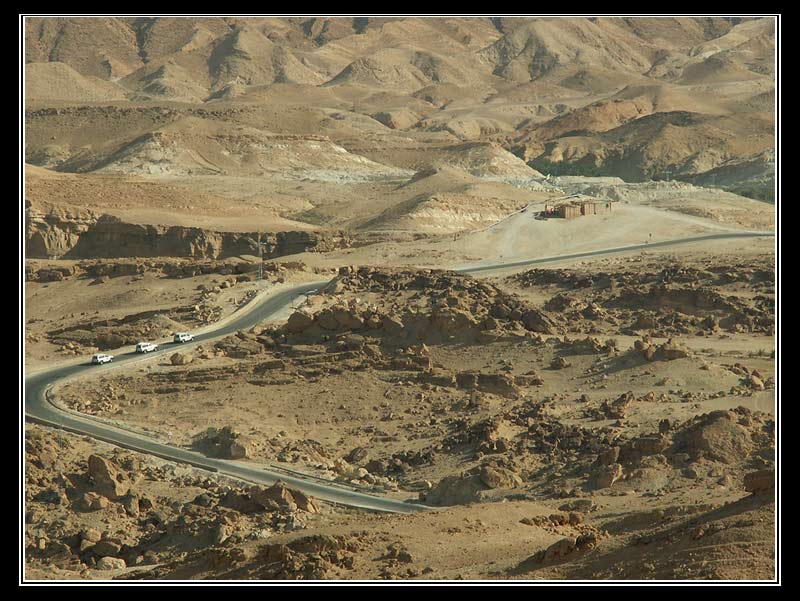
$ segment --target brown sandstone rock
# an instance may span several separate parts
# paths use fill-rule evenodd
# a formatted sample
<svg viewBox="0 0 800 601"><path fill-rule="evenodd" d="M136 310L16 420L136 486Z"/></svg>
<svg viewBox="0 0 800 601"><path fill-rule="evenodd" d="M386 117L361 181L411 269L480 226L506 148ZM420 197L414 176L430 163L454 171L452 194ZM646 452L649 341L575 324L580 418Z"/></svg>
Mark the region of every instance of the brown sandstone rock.
<svg viewBox="0 0 800 601"><path fill-rule="evenodd" d="M110 461L98 455L90 455L88 462L88 472L87 474L92 481L95 489L98 493L112 500L117 500L127 494L130 488L130 482L127 476L122 472Z"/></svg>
<svg viewBox="0 0 800 601"><path fill-rule="evenodd" d="M745 490L756 495L763 495L772 494L774 490L775 478L775 471L772 469L765 469L746 474L744 477L744 484Z"/></svg>
<svg viewBox="0 0 800 601"><path fill-rule="evenodd" d="M510 470L503 468L485 465L481 467L480 477L481 481L487 486L492 489L503 488L513 488L522 484L522 480L517 474Z"/></svg>

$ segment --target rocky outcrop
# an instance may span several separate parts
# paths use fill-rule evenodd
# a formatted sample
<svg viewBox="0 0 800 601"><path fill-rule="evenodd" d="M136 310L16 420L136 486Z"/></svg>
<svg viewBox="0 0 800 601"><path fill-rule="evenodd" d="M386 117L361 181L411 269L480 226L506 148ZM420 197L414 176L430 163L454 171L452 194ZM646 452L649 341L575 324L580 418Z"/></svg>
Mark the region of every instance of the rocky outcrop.
<svg viewBox="0 0 800 601"><path fill-rule="evenodd" d="M226 426L221 429L213 428L209 428L195 439L195 447L210 456L228 459L240 459L247 458L250 454L250 447L251 441L236 430L230 426Z"/></svg>
<svg viewBox="0 0 800 601"><path fill-rule="evenodd" d="M482 481L478 475L465 475L463 476L448 476L442 479L425 497L426 504L444 506L473 503L481 500L482 497L481 492L489 489Z"/></svg>
<svg viewBox="0 0 800 601"><path fill-rule="evenodd" d="M602 489L610 487L623 476L623 469L621 465L617 463L613 463L609 465L600 467L594 476L594 483L597 489Z"/></svg>
<svg viewBox="0 0 800 601"><path fill-rule="evenodd" d="M742 422L746 422L746 416L741 415L736 411L728 411L720 410L699 416L690 421L675 437L674 452L686 452L693 459L701 457L728 464L738 463L748 457L753 450L754 444L750 431Z"/></svg>
<svg viewBox="0 0 800 601"><path fill-rule="evenodd" d="M505 488L513 488L522 485L523 481L516 473L508 469L489 465L485 465L481 467L480 477L481 481L487 486L492 489Z"/></svg>
<svg viewBox="0 0 800 601"><path fill-rule="evenodd" d="M328 337L333 333L343 334L349 331L382 332L388 337L408 343L422 342L435 344L459 339L486 342L502 339L530 338L532 333L545 334L557 333L561 327L554 317L495 287L458 273L438 270L401 270L346 266L340 268L338 277L322 290L322 301L315 304L320 308L303 307L290 316L285 329L286 333L308 339ZM376 295L370 302L355 298L345 302L339 296L344 292ZM322 307L327 300L334 301Z"/></svg>
<svg viewBox="0 0 800 601"><path fill-rule="evenodd" d="M176 352L170 357L170 361L172 365L186 365L192 362L193 356L187 353Z"/></svg>
<svg viewBox="0 0 800 601"><path fill-rule="evenodd" d="M338 249L350 247L353 242L351 238L342 232L327 232L323 233L311 231L286 231L266 235L266 256L272 258L296 254L304 252L327 252Z"/></svg>
<svg viewBox="0 0 800 601"><path fill-rule="evenodd" d="M320 580L333 577L338 571L352 569L354 561L354 553L363 547L357 536L349 535L311 535L295 539L287 543L276 543L264 546L260 551L258 560L264 567L260 577L266 578L290 580Z"/></svg>
<svg viewBox="0 0 800 601"><path fill-rule="evenodd" d="M220 258L245 254L258 255L256 237L248 234L215 232L201 229L176 226L143 225L127 223L108 215L104 215L90 228L80 236L77 242L64 256L71 258L109 257L137 256L142 257L165 256L177 256L203 258Z"/></svg>
<svg viewBox="0 0 800 601"><path fill-rule="evenodd" d="M771 260L745 258L720 265L709 259L689 262L675 262L668 265L651 260L644 266L609 271L580 269L533 269L508 277L509 281L524 288L535 286L556 292L543 306L545 310L557 313L569 323L572 331L588 334L623 334L659 338L674 338L694 335L700 332L711 334L721 331L773 333L775 320L774 275ZM582 349L570 349L573 354L585 354L600 351L591 344ZM646 353L656 361L654 348ZM753 294L741 294L747 288Z"/></svg>
<svg viewBox="0 0 800 601"><path fill-rule="evenodd" d="M96 565L96 569L104 571L115 570L119 570L128 567L123 559L116 558L108 556L104 556L98 560Z"/></svg>
<svg viewBox="0 0 800 601"><path fill-rule="evenodd" d="M26 238L26 254L28 258L77 258L166 257L187 257L207 259L220 259L242 255L258 255L257 233L222 232L192 227L132 224L110 215L97 215L89 211L54 208L45 213L29 205ZM323 252L350 246L353 240L339 232L288 231L262 235L266 259L306 252Z"/></svg>
<svg viewBox="0 0 800 601"><path fill-rule="evenodd" d="M591 531L587 531L576 537L566 537L554 543L533 557L538 563L548 564L558 563L569 558L575 553L596 547L598 543L598 537L597 533Z"/></svg>
<svg viewBox="0 0 800 601"><path fill-rule="evenodd" d="M250 281L257 276L258 266L257 258L233 257L221 260L165 257L156 259L150 258L139 259L135 258L85 260L76 263L68 263L52 261L36 261L29 258L26 262L26 281L45 282L59 281L72 277L93 279L92 284L103 284L110 278L141 275L147 273L152 273L168 278L182 278L213 274L232 276L227 282L220 283L220 289L245 281ZM286 273L292 271L305 271L307 267L304 262L296 261L276 262L270 261L262 264L265 279L285 277ZM217 292L213 287L203 287L203 292L207 294Z"/></svg>
<svg viewBox="0 0 800 601"><path fill-rule="evenodd" d="M31 258L44 258L59 257L68 253L78 242L81 236L93 227L99 216L91 211L79 209L52 207L48 209L36 208L29 204L27 208L26 231L26 257Z"/></svg>
<svg viewBox="0 0 800 601"><path fill-rule="evenodd" d="M249 486L197 469L118 449L102 454L86 454L88 441L78 435L49 430L33 425L26 430L25 445L26 467L25 557L29 570L33 565L49 578L68 572L71 578L90 578L92 569L98 578L116 578L121 570L137 567L167 565L194 553L220 553L214 565L219 568L219 558L232 550L239 554L244 539L263 538L304 528L309 515L321 512L320 506L314 498L278 482L272 486ZM308 544L309 560L323 547Z"/></svg>
<svg viewBox="0 0 800 601"><path fill-rule="evenodd" d="M98 455L91 455L88 460L88 469L87 476L93 484L97 493L112 500L118 500L127 494L130 489L131 484L127 475L116 467L112 462Z"/></svg>
<svg viewBox="0 0 800 601"><path fill-rule="evenodd" d="M765 495L774 493L775 483L775 473L774 469L766 469L748 473L744 477L744 484L745 490L755 495Z"/></svg>
<svg viewBox="0 0 800 601"><path fill-rule="evenodd" d="M648 337L640 340L636 340L634 346L635 351L639 352L646 360L651 361L663 360L668 361L691 357L691 351L681 342L671 338L661 345L654 344Z"/></svg>
<svg viewBox="0 0 800 601"><path fill-rule="evenodd" d="M266 510L294 511L299 510L309 513L319 513L320 509L315 499L298 490L287 488L283 482L278 482L269 488L254 487L250 489L249 494L252 499Z"/></svg>
<svg viewBox="0 0 800 601"><path fill-rule="evenodd" d="M500 465L484 464L459 475L446 476L428 493L424 494L424 499L427 504L443 506L466 504L479 502L504 490L513 489L521 486L523 482L519 475L510 469Z"/></svg>

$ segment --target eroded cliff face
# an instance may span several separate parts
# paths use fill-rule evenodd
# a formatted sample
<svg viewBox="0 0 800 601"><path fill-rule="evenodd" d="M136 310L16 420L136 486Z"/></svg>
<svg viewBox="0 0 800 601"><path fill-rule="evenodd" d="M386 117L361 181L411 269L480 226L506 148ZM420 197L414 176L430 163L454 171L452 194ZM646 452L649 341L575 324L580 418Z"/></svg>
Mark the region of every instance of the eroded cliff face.
<svg viewBox="0 0 800 601"><path fill-rule="evenodd" d="M243 255L258 255L258 233L222 232L192 227L135 224L125 222L111 215L97 215L89 211L58 208L41 209L28 206L26 254L28 258L68 258L73 259L139 257L187 257L209 259L219 259ZM349 246L352 240L340 233L291 231L262 235L265 259L305 252L322 252Z"/></svg>
<svg viewBox="0 0 800 601"><path fill-rule="evenodd" d="M30 258L48 258L64 256L79 242L80 236L89 230L97 221L99 215L87 210L64 208L46 208L35 207L29 204L27 208L26 239L26 255Z"/></svg>
<svg viewBox="0 0 800 601"><path fill-rule="evenodd" d="M140 257L170 256L204 258L220 258L244 254L258 254L256 238L253 234L216 232L190 227L134 224L124 222L112 216L102 215L94 225L81 235L74 246L64 256L70 258L109 258L135 256Z"/></svg>

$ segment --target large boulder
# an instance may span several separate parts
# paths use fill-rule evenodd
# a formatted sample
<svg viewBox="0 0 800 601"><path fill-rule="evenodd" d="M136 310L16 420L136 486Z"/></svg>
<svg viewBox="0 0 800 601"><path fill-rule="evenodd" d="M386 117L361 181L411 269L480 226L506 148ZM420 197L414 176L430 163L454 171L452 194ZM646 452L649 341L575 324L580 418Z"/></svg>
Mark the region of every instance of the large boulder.
<svg viewBox="0 0 800 601"><path fill-rule="evenodd" d="M485 465L481 467L480 480L487 486L492 489L503 488L514 488L522 484L522 479L514 472L504 468Z"/></svg>
<svg viewBox="0 0 800 601"><path fill-rule="evenodd" d="M537 309L530 309L523 314L521 320L525 328L528 330L540 333L549 334L554 334L557 330L557 326L547 314Z"/></svg>
<svg viewBox="0 0 800 601"><path fill-rule="evenodd" d="M765 495L774 493L775 477L775 473L774 469L766 469L748 473L744 477L744 484L745 490L755 495Z"/></svg>
<svg viewBox="0 0 800 601"><path fill-rule="evenodd" d="M292 492L282 482L278 482L269 488L253 487L249 492L252 499L267 510L273 510L296 511L298 507L294 499Z"/></svg>
<svg viewBox="0 0 800 601"><path fill-rule="evenodd" d="M247 458L250 452L246 440L240 439L230 441L227 445L222 447L222 455L230 459L240 459Z"/></svg>
<svg viewBox="0 0 800 601"><path fill-rule="evenodd" d="M195 443L202 451L211 456L227 459L242 459L251 456L251 440L230 426L226 426L221 429L213 428L209 428L202 434L197 437Z"/></svg>
<svg viewBox="0 0 800 601"><path fill-rule="evenodd" d="M300 333L313 325L314 321L313 316L303 311L296 311L288 319L286 327L289 332L294 333Z"/></svg>
<svg viewBox="0 0 800 601"><path fill-rule="evenodd" d="M329 308L321 311L316 315L316 321L319 326L320 327L325 330L334 331L339 329L340 325L334 315L333 311Z"/></svg>
<svg viewBox="0 0 800 601"><path fill-rule="evenodd" d="M121 541L114 539L103 539L96 542L92 549L95 554L100 557L112 557L118 555L122 547Z"/></svg>
<svg viewBox="0 0 800 601"><path fill-rule="evenodd" d="M600 467L594 475L594 483L596 488L600 489L609 488L618 480L623 476L623 467L618 463L612 463L612 464Z"/></svg>
<svg viewBox="0 0 800 601"><path fill-rule="evenodd" d="M437 311L433 317L433 322L443 336L447 337L454 336L461 333L475 330L478 324L474 317L468 312L464 310L453 309Z"/></svg>
<svg viewBox="0 0 800 601"><path fill-rule="evenodd" d="M94 486L95 491L101 495L113 500L117 500L128 494L131 484L127 475L122 472L110 461L98 455L91 455L88 460L88 470L87 474Z"/></svg>
<svg viewBox="0 0 800 601"><path fill-rule="evenodd" d="M250 490L251 498L261 505L266 509L275 508L276 506L285 511L294 511L299 510L311 513L318 513L320 510L319 506L314 498L296 489L290 489L284 483L280 481L268 488L255 488Z"/></svg>
<svg viewBox="0 0 800 601"><path fill-rule="evenodd" d="M170 363L173 365L185 365L191 363L193 359L193 356L189 354L180 352L175 352L170 358Z"/></svg>
<svg viewBox="0 0 800 601"><path fill-rule="evenodd" d="M634 400L635 398L632 392L628 391L613 401L609 402L608 400L603 401L600 408L606 418L611 419L626 419L628 409Z"/></svg>
<svg viewBox="0 0 800 601"><path fill-rule="evenodd" d="M362 328L364 325L364 320L357 314L355 310L344 306L337 305L331 308L331 314L334 320L338 323L341 328L349 330L356 330Z"/></svg>
<svg viewBox="0 0 800 601"><path fill-rule="evenodd" d="M73 503L73 509L77 512L87 512L105 509L109 506L110 501L105 497L93 492L88 492L79 496Z"/></svg>
<svg viewBox="0 0 800 601"><path fill-rule="evenodd" d="M488 490L488 488L478 475L465 475L463 476L448 476L442 479L425 497L426 503L443 506L466 504L480 501L482 492Z"/></svg>
<svg viewBox="0 0 800 601"><path fill-rule="evenodd" d="M299 510L311 513L320 513L320 507L314 497L307 495L301 491L295 489L291 489L291 493L295 503L296 503Z"/></svg>
<svg viewBox="0 0 800 601"><path fill-rule="evenodd" d="M96 568L103 571L118 570L123 569L127 567L125 561L121 559L113 557L101 557L96 564Z"/></svg>
<svg viewBox="0 0 800 601"><path fill-rule="evenodd" d="M702 457L728 464L736 463L743 460L751 454L754 445L748 429L739 423L737 414L732 411L719 410L699 416L684 429L675 435L674 439L673 452L687 452L692 460L696 460Z"/></svg>
<svg viewBox="0 0 800 601"><path fill-rule="evenodd" d="M400 317L387 315L382 317L382 326L383 330L385 330L387 334L394 335L398 335L403 332L405 327Z"/></svg>
<svg viewBox="0 0 800 601"><path fill-rule="evenodd" d="M565 537L549 546L544 552L542 558L542 563L549 563L559 561L575 552L577 548L577 539L573 537Z"/></svg>
<svg viewBox="0 0 800 601"><path fill-rule="evenodd" d="M671 360L690 357L691 353L687 347L681 343L670 338L668 341L658 347L655 353L655 359Z"/></svg>

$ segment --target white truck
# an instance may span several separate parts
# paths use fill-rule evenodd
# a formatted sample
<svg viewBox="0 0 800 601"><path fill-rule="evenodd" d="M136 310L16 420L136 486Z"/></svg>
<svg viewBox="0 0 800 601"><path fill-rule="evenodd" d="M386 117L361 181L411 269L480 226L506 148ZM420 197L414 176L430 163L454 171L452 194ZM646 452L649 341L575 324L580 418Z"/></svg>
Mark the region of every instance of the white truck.
<svg viewBox="0 0 800 601"><path fill-rule="evenodd" d="M141 342L136 345L136 353L145 353L154 351L158 350L158 345L154 343L150 342Z"/></svg>
<svg viewBox="0 0 800 601"><path fill-rule="evenodd" d="M180 332L174 334L173 338L173 342L178 343L183 343L188 342L193 340L193 335L189 333Z"/></svg>
<svg viewBox="0 0 800 601"><path fill-rule="evenodd" d="M96 364L102 364L109 363L113 361L113 355L101 353L98 353L93 355L92 354L91 363Z"/></svg>

